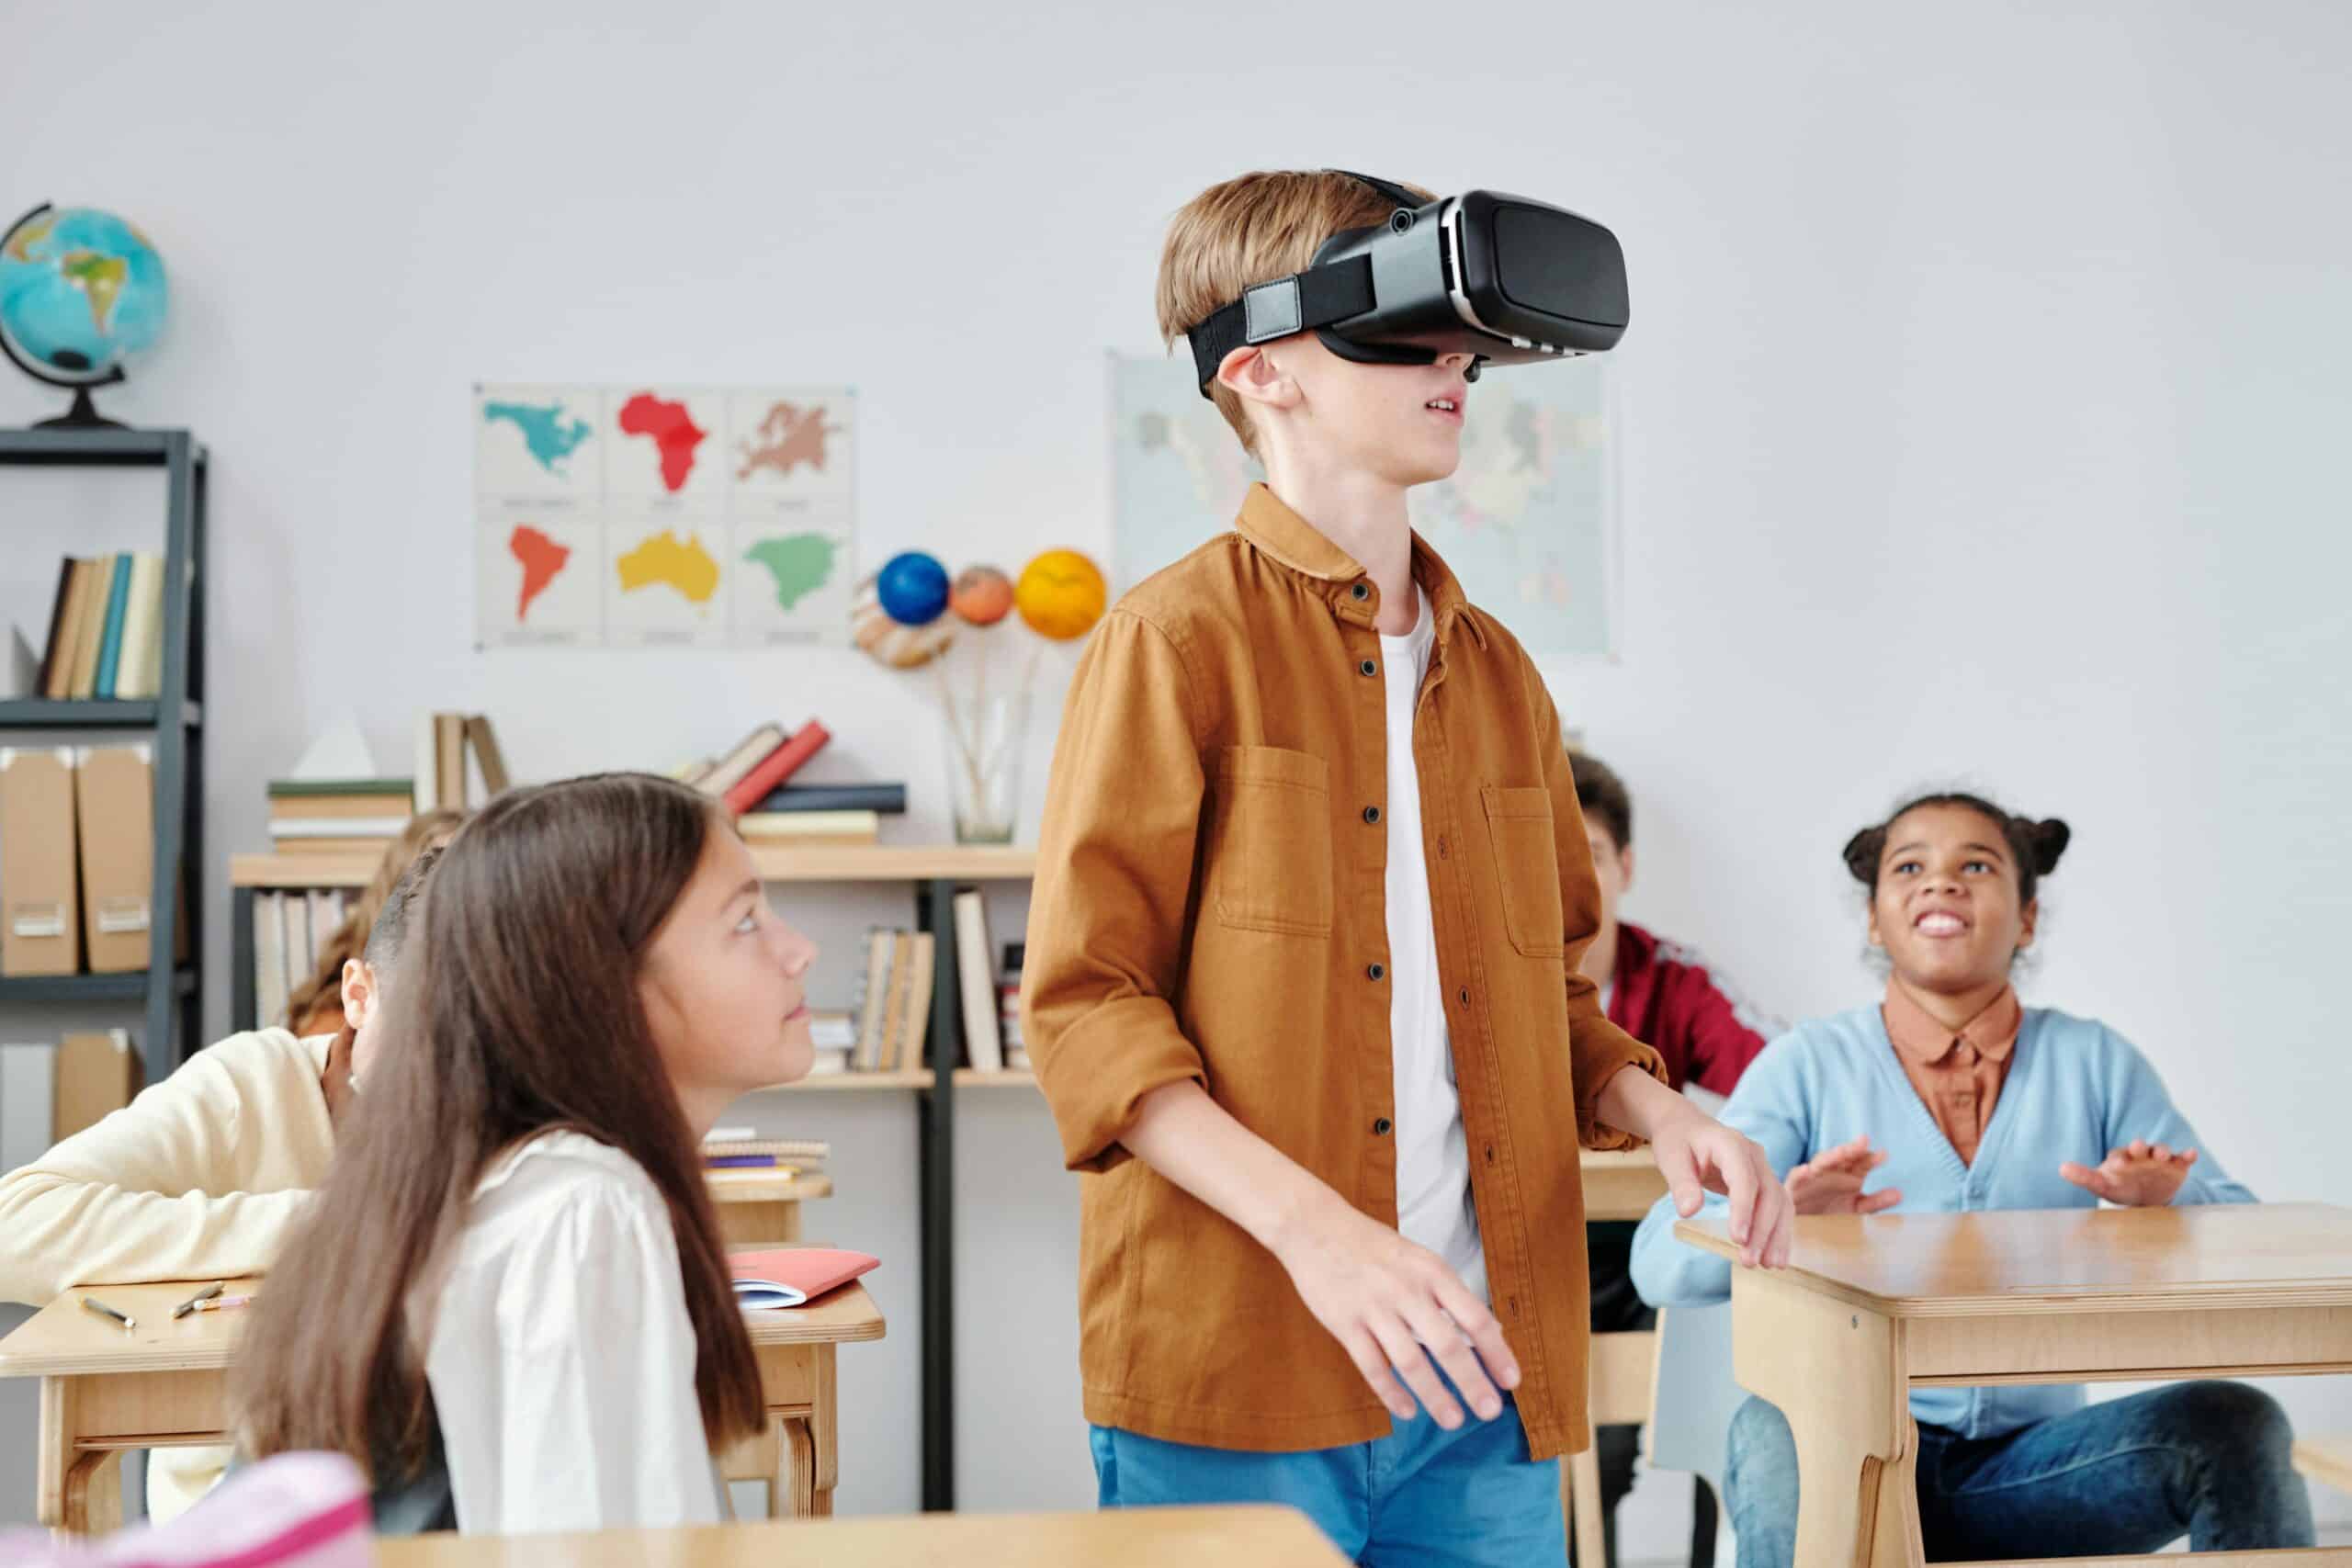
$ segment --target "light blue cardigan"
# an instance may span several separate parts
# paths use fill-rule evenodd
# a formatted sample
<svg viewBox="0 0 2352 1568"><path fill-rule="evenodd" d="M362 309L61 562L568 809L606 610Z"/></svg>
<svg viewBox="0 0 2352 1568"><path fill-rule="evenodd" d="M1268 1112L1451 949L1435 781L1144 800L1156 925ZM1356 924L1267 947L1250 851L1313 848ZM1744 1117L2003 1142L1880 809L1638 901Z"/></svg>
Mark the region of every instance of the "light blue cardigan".
<svg viewBox="0 0 2352 1568"><path fill-rule="evenodd" d="M2160 1078L2132 1045L2104 1025L2050 1010L2026 1009L2008 1071L1973 1166L1964 1165L1906 1077L1875 1004L1805 1023L1769 1045L1746 1072L1720 1118L1758 1143L1781 1175L1815 1155L1865 1134L1893 1157L1871 1177L1867 1190L1898 1188L1904 1196L1894 1213L2096 1207L2099 1200L2059 1176L2064 1160L2097 1167L2109 1152L2138 1138L2200 1151L2176 1203L2255 1202L2254 1194L2229 1177L2171 1102ZM1678 1218L1669 1198L1659 1201L1639 1226L1632 1255L1633 1280L1643 1299L1657 1306L1711 1304L1729 1299L1732 1264L1679 1241L1671 1234ZM2078 1385L1915 1389L1910 1401L1915 1419L1975 1438L1996 1437L2082 1405ZM1704 1213L1721 1214L1725 1200L1710 1196Z"/></svg>

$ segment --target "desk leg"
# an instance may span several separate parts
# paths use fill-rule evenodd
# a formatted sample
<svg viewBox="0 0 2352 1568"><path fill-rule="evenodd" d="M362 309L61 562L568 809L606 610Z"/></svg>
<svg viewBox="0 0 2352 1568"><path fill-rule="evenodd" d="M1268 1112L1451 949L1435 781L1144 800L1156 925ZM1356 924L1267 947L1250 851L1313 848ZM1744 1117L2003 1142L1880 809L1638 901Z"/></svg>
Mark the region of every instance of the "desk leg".
<svg viewBox="0 0 2352 1568"><path fill-rule="evenodd" d="M836 1346L829 1344L817 1347L809 1426L813 1472L811 1516L831 1517L833 1511L833 1495L838 1483L838 1416Z"/></svg>
<svg viewBox="0 0 2352 1568"><path fill-rule="evenodd" d="M1902 1325L1818 1293L1785 1275L1741 1269L1734 1276L1735 1369L1739 1384L1776 1405L1788 1419L1797 1448L1801 1491L1795 1560L1819 1568L1919 1568L1925 1562L1916 1496L1916 1432L1908 1414Z"/></svg>
<svg viewBox="0 0 2352 1568"><path fill-rule="evenodd" d="M730 1247L798 1244L802 1235L800 1202L792 1201L753 1203L723 1203L715 1205L723 1242Z"/></svg>
<svg viewBox="0 0 2352 1568"><path fill-rule="evenodd" d="M88 1535L119 1529L122 1517L122 1477L119 1450L78 1451L78 1379L51 1377L40 1382L37 1467L36 1520L63 1535Z"/></svg>
<svg viewBox="0 0 2352 1568"><path fill-rule="evenodd" d="M805 1519L817 1516L816 1471L815 1448L808 1420L788 1416L778 1423L780 1439L780 1461L774 1484L775 1496L784 1502L782 1511L792 1517Z"/></svg>

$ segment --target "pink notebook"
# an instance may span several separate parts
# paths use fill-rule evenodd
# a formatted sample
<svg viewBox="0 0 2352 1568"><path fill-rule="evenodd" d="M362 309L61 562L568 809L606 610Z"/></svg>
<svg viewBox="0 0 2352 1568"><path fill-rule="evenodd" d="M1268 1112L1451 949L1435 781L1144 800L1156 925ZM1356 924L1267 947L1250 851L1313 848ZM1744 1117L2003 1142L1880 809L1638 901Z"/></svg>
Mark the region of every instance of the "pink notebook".
<svg viewBox="0 0 2352 1568"><path fill-rule="evenodd" d="M729 1258L739 1304L749 1311L798 1307L852 1281L878 1267L878 1258L860 1253L820 1248L788 1248L735 1253Z"/></svg>

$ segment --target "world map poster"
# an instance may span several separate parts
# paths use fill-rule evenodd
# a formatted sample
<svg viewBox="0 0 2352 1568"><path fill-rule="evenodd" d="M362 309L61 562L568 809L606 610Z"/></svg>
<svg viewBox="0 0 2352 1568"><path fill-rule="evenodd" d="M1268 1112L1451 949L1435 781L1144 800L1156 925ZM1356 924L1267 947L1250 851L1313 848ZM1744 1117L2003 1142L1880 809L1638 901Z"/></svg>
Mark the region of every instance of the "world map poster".
<svg viewBox="0 0 2352 1568"><path fill-rule="evenodd" d="M1412 524L1453 570L1471 601L1492 613L1536 656L1610 657L1618 648L1612 414L1605 358L1590 356L1560 362L1489 369L1468 391L1460 466L1451 479L1408 492ZM1116 587L1122 592L1230 527L1249 483L1265 477L1192 378L1192 360L1181 351L1173 356L1111 355Z"/></svg>
<svg viewBox="0 0 2352 1568"><path fill-rule="evenodd" d="M616 387L480 385L473 391L479 642L482 647L627 646L755 647L846 640L856 573L854 494L854 395L849 389L718 389L637 384Z"/></svg>

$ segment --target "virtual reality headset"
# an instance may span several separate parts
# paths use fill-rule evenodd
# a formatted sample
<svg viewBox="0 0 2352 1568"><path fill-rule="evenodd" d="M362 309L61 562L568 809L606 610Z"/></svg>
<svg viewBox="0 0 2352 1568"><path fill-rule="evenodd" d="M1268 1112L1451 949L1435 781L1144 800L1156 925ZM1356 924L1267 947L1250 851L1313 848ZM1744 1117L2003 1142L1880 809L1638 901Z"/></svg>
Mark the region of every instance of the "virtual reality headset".
<svg viewBox="0 0 2352 1568"><path fill-rule="evenodd" d="M1351 174L1396 205L1385 224L1340 231L1321 244L1307 270L1248 289L1187 332L1204 398L1231 350L1312 330L1334 355L1363 364L1427 365L1457 352L1474 355L1466 375L1474 380L1485 364L1517 364L1609 351L1622 339L1630 315L1623 248L1609 229L1564 209L1484 189L1427 202L1392 182Z"/></svg>

